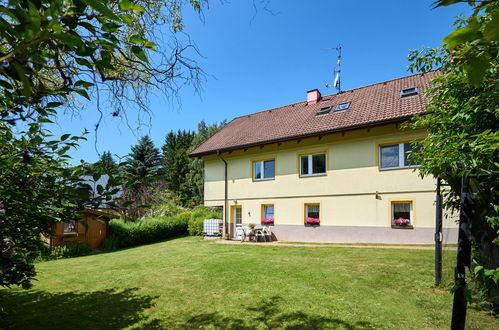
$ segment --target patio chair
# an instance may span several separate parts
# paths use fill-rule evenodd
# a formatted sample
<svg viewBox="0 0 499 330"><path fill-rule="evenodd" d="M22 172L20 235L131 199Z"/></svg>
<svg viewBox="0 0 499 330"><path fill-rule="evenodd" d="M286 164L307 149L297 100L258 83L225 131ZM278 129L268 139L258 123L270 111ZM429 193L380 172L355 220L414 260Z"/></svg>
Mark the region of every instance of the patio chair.
<svg viewBox="0 0 499 330"><path fill-rule="evenodd" d="M241 243L244 242L244 241L247 237L249 242L250 241L252 236L253 237L254 237L254 233L252 231L249 227L242 227L243 232L242 235Z"/></svg>
<svg viewBox="0 0 499 330"><path fill-rule="evenodd" d="M258 242L260 237L264 239L262 240L266 242L267 238L266 240L266 235L264 231L265 230L265 226L264 228L261 228L257 230L255 230L255 241Z"/></svg>
<svg viewBox="0 0 499 330"><path fill-rule="evenodd" d="M271 228L269 227L264 227L263 229L263 233L265 236L265 240L271 242L272 242L272 235Z"/></svg>
<svg viewBox="0 0 499 330"><path fill-rule="evenodd" d="M235 236L237 237L241 237L241 241L245 240L244 239L244 228L240 227L236 227L236 231Z"/></svg>

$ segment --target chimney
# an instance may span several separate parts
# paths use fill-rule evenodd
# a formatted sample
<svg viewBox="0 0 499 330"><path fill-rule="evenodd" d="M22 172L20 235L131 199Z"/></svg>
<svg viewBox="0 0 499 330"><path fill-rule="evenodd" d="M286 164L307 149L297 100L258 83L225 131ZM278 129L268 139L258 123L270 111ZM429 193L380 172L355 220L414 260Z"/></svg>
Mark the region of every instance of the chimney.
<svg viewBox="0 0 499 330"><path fill-rule="evenodd" d="M321 95L318 89L312 89L314 90L307 91L307 105L310 105L318 103L321 99Z"/></svg>

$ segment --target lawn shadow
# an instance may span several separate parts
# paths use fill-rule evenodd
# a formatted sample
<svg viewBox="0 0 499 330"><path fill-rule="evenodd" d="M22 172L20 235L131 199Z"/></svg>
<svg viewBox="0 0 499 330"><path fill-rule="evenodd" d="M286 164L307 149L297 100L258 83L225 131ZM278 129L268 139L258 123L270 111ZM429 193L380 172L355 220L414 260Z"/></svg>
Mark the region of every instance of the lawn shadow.
<svg viewBox="0 0 499 330"><path fill-rule="evenodd" d="M120 291L111 289L92 292L85 292L49 293L37 290L24 291L16 290L7 290L0 292L1 300L6 312L3 321L6 323L2 326L7 329L119 329L132 326L146 319L141 312L154 306L154 300L158 297L145 296L137 294L137 288L128 288Z"/></svg>
<svg viewBox="0 0 499 330"><path fill-rule="evenodd" d="M186 329L202 329L206 328L234 330L239 329L245 330L256 329L292 329L301 330L324 329L347 329L351 330L364 329L372 329L377 328L372 323L360 321L350 322L336 318L311 314L304 311L286 312L282 311L282 307L285 303L281 297L277 296L270 297L272 298L262 300L255 305L246 307L247 314L240 317L223 315L217 312L211 313L199 314L188 319L185 324L179 325L179 328Z"/></svg>

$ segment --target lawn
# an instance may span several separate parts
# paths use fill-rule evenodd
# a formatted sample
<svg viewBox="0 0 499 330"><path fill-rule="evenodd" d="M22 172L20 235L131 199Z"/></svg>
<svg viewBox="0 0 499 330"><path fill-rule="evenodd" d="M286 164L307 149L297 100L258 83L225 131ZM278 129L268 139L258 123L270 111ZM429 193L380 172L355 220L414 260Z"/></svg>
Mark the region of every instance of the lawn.
<svg viewBox="0 0 499 330"><path fill-rule="evenodd" d="M433 288L433 252L425 250L377 249L342 247L298 247L276 246L226 245L190 237L120 251L77 258L38 263L39 278L31 291L0 289L0 301L6 310L8 327L18 329L78 329L161 328L190 329L194 328L215 329L319 329L325 328L356 329L384 328L391 329L436 329L449 328L452 303L452 297L446 288ZM471 308L468 314L468 329L499 329L499 321L486 312ZM453 261L455 252L445 251L445 260Z"/></svg>

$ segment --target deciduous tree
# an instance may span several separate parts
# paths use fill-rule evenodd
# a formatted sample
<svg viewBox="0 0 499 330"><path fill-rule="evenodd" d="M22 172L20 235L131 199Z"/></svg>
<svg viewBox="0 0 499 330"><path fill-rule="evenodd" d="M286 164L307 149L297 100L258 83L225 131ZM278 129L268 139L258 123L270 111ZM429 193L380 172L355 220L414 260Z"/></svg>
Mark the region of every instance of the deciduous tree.
<svg viewBox="0 0 499 330"><path fill-rule="evenodd" d="M410 69L416 71L440 70L441 74L433 79L433 87L425 93L428 98L427 113L414 118L413 128L426 130L429 134L420 144L420 151L412 155L422 164L419 170L422 176L432 176L442 178L451 184L446 206L450 209L456 209L459 205L461 185L461 177L465 175L471 177L472 191L475 195L475 210L472 221L472 228L474 247L474 257L482 276L481 283L489 288L483 292L495 301L496 307L499 303L497 285L499 281L499 251L498 247L499 213L499 203L497 191L499 187L499 92L498 88L499 12L499 1L470 1L474 9L471 17L458 19L456 30L445 38L441 47L436 49L428 48L421 51L412 51L408 57L412 62ZM447 0L436 1L438 6L450 5L459 1Z"/></svg>

